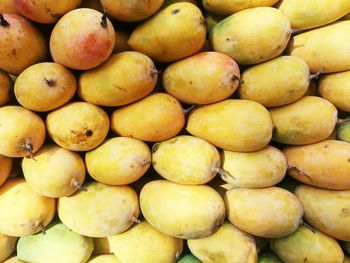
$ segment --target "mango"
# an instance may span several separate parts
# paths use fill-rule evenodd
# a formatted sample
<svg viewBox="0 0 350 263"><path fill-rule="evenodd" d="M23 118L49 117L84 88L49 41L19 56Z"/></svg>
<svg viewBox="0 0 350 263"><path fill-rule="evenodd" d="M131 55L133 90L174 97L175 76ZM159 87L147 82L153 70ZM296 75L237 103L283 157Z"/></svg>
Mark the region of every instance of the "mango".
<svg viewBox="0 0 350 263"><path fill-rule="evenodd" d="M110 254L111 253L110 248L109 242L107 237L104 237L100 238L93 238L94 247L93 254L96 255Z"/></svg>
<svg viewBox="0 0 350 263"><path fill-rule="evenodd" d="M283 263L275 254L271 253L260 253L259 256L258 263Z"/></svg>
<svg viewBox="0 0 350 263"><path fill-rule="evenodd" d="M122 52L127 51L131 51L131 49L128 45L127 42L130 37L130 33L129 32L116 30L115 33L115 39L116 37L115 45L113 50L113 54Z"/></svg>
<svg viewBox="0 0 350 263"><path fill-rule="evenodd" d="M262 105L253 101L232 99L228 99L224 101L196 108L190 113L186 129L190 134L208 141L214 145L225 150L244 152L250 152L260 150L270 142L272 135L273 124L269 113Z"/></svg>
<svg viewBox="0 0 350 263"><path fill-rule="evenodd" d="M213 13L223 15L232 15L232 14L242 10L250 8L268 6L273 6L276 2L277 4L278 0L232 0L228 1L216 0L202 0L203 5L206 10Z"/></svg>
<svg viewBox="0 0 350 263"><path fill-rule="evenodd" d="M350 215L350 191L340 191L320 189L318 188L305 185L300 185L295 190L295 194L303 204L304 212L304 218L311 226L336 239L346 241L350 241L350 227L348 218Z"/></svg>
<svg viewBox="0 0 350 263"><path fill-rule="evenodd" d="M107 135L109 130L109 118L106 112L101 108L93 104L85 102L73 102L68 104L67 104L62 107L51 112L47 115L46 122L46 127L49 135L56 144L66 149L74 151L88 151L94 149L103 142Z"/></svg>
<svg viewBox="0 0 350 263"><path fill-rule="evenodd" d="M151 153L147 145L143 142L134 138L122 137L118 137L114 138L111 138L95 149L85 154L85 161L88 173L92 177L97 181L105 184L116 185L124 185L129 184L137 180L146 173L150 166L151 162Z"/></svg>
<svg viewBox="0 0 350 263"><path fill-rule="evenodd" d="M322 233L317 230L312 230L304 226L300 226L294 233L286 237L278 239L271 240L271 249L280 257L283 262L288 263L306 262L309 263L343 263L344 258L344 254L341 248L336 240Z"/></svg>
<svg viewBox="0 0 350 263"><path fill-rule="evenodd" d="M6 259L13 253L16 248L17 237L5 236L7 235L0 234L0 261L2 262Z"/></svg>
<svg viewBox="0 0 350 263"><path fill-rule="evenodd" d="M66 13L55 25L50 36L50 51L53 61L69 68L79 70L87 70L99 66L108 59L114 48L115 42L115 32L112 24L106 16L95 10L88 8L78 8Z"/></svg>
<svg viewBox="0 0 350 263"><path fill-rule="evenodd" d="M350 118L348 117L342 120L339 120L336 127L336 139L347 142L350 142Z"/></svg>
<svg viewBox="0 0 350 263"><path fill-rule="evenodd" d="M251 67L244 71L242 75L242 83L239 88L239 96L241 99L252 100L257 102L267 107L275 107L285 105L294 102L303 96L306 92L309 86L310 80L309 70L307 64L302 60L296 57L288 56L281 56L267 62Z"/></svg>
<svg viewBox="0 0 350 263"><path fill-rule="evenodd" d="M233 188L239 187L248 188L263 188L272 186L277 184L284 178L287 168L287 161L282 151L272 146L267 146L260 150L255 152L246 153L223 150L221 160L222 158L222 170L226 173L222 178Z"/></svg>
<svg viewBox="0 0 350 263"><path fill-rule="evenodd" d="M2 106L6 104L12 97L13 91L13 82L10 76L5 72L0 69L0 106Z"/></svg>
<svg viewBox="0 0 350 263"><path fill-rule="evenodd" d="M188 240L188 245L191 252L194 255L202 261L208 263L227 263L231 262L240 263L257 263L257 250L254 238L250 235L240 230L228 222L224 222L215 233L207 237L193 240Z"/></svg>
<svg viewBox="0 0 350 263"><path fill-rule="evenodd" d="M172 4L182 2L186 2L191 3L195 5L197 5L197 0L164 0L164 1L161 8L164 8Z"/></svg>
<svg viewBox="0 0 350 263"><path fill-rule="evenodd" d="M227 55L216 52L202 52L187 58L176 62L167 67L162 76L162 82L165 89L168 93L182 102L189 104L208 104L221 101L232 95L239 85L240 77L240 71L238 66L234 60Z"/></svg>
<svg viewBox="0 0 350 263"><path fill-rule="evenodd" d="M66 262L75 263L82 263L86 262L92 253L93 249L93 243L92 238L82 236L72 231L63 224L58 221L54 221L48 225L44 235L43 233L21 237L18 242L17 249L17 255L19 259L30 262L45 263L49 262L56 263Z"/></svg>
<svg viewBox="0 0 350 263"><path fill-rule="evenodd" d="M298 227L303 215L303 208L301 203L295 195L284 189L277 187L268 187L270 188L254 189L239 188L226 191L225 202L228 220L234 225L245 232L261 237L272 238L280 238L292 234Z"/></svg>
<svg viewBox="0 0 350 263"><path fill-rule="evenodd" d="M74 75L66 68L60 64L49 62L35 64L23 70L16 80L14 88L14 92L17 100L22 106L28 109L41 112L53 110L65 104L73 98L77 88L77 82Z"/></svg>
<svg viewBox="0 0 350 263"><path fill-rule="evenodd" d="M20 15L12 14L1 14L0 33L0 68L8 73L16 75L20 74L23 70L29 66L42 61L46 59L48 52L47 44L43 34L28 20Z"/></svg>
<svg viewBox="0 0 350 263"><path fill-rule="evenodd" d="M8 179L0 188L0 211L3 211L0 214L0 233L5 235L18 237L33 234L43 230L46 225L48 225L54 216L56 209L55 199L42 196L32 190L28 184L21 178Z"/></svg>
<svg viewBox="0 0 350 263"><path fill-rule="evenodd" d="M4 106L0 108L0 154L9 157L19 157L32 156L36 152L37 152L44 142L46 133L45 125L41 117L26 108L19 106L12 105L10 106Z"/></svg>
<svg viewBox="0 0 350 263"><path fill-rule="evenodd" d="M79 154L73 152L52 144L43 146L32 158L23 158L22 165L23 174L27 183L38 193L44 196L55 198L57 198L70 195L82 187L85 177L85 166L83 161Z"/></svg>
<svg viewBox="0 0 350 263"><path fill-rule="evenodd" d="M138 51L150 57L157 62L170 62L187 57L196 53L201 49L204 44L206 37L206 31L205 20L199 8L193 4L184 2L180 2L171 5L161 10L149 19L135 28L130 37L128 44L133 50Z"/></svg>
<svg viewBox="0 0 350 263"><path fill-rule="evenodd" d="M139 216L139 209L138 198L134 190L128 186L111 186L96 182L91 182L87 184L86 183L87 191L81 191L67 197L60 197L58 203L58 215L61 221L69 228L79 234L91 237L105 237L118 234L128 229Z"/></svg>
<svg viewBox="0 0 350 263"><path fill-rule="evenodd" d="M348 45L350 38L349 29L350 31L350 21L347 20L338 22L299 34L293 37L289 49L289 53L304 60L309 65L310 72L315 73L319 72L326 73L331 73L350 70L350 49Z"/></svg>
<svg viewBox="0 0 350 263"><path fill-rule="evenodd" d="M3 184L10 175L13 162L14 161L10 158L5 156L0 155L0 168L1 166L0 173L0 187Z"/></svg>
<svg viewBox="0 0 350 263"><path fill-rule="evenodd" d="M89 263L122 263L116 256L112 255L99 255L99 256L92 258L87 262Z"/></svg>
<svg viewBox="0 0 350 263"><path fill-rule="evenodd" d="M290 24L286 17L277 9L270 7L256 7L240 11L228 17L217 24L212 30L209 38L211 47L214 51L221 52L230 56L239 64L249 65L264 62L280 55L287 45L291 35L291 29Z"/></svg>
<svg viewBox="0 0 350 263"><path fill-rule="evenodd" d="M220 166L220 156L218 150L213 145L202 139L193 136L181 135L159 143L153 146L152 157L153 167L161 176L170 181L181 184L196 185L205 184L214 178Z"/></svg>
<svg viewBox="0 0 350 263"><path fill-rule="evenodd" d="M208 186L204 185L195 186L191 185L182 185L164 180L156 180L145 184L140 193L140 204L142 213L146 220L155 228L167 235L184 239L193 239L202 238L210 235L217 230L217 227L221 225L225 216L225 208L224 203L221 197L215 190Z"/></svg>
<svg viewBox="0 0 350 263"><path fill-rule="evenodd" d="M310 0L306 1L300 0L282 0L279 9L289 20L293 29L309 29L319 27L324 25L329 24L337 20L349 12L350 12L350 2L346 0L339 0L336 4L331 0Z"/></svg>
<svg viewBox="0 0 350 263"><path fill-rule="evenodd" d="M306 96L293 103L275 108L269 110L271 115L272 120L275 126L273 137L273 140L281 143L295 145L302 145L314 143L322 141L328 138L332 133L335 127L337 120L337 108L327 100L316 96Z"/></svg>
<svg viewBox="0 0 350 263"><path fill-rule="evenodd" d="M2 0L0 3L0 13L15 14L19 14L19 13L16 8L13 0Z"/></svg>
<svg viewBox="0 0 350 263"><path fill-rule="evenodd" d="M117 235L108 237L111 250L118 258L121 262L136 263L140 262L145 263L161 262L164 263L172 263L181 255L183 247L183 240L172 237L162 233L150 225L147 221L143 221L125 232Z"/></svg>
<svg viewBox="0 0 350 263"><path fill-rule="evenodd" d="M175 262L178 263L202 263L202 261L201 261L197 258L191 254L186 254L177 261Z"/></svg>
<svg viewBox="0 0 350 263"><path fill-rule="evenodd" d="M157 71L152 60L148 57L138 52L128 51L113 55L102 65L89 71L85 71L80 75L78 93L81 98L86 101L97 105L106 106L120 106L134 102L148 95L155 87L157 80Z"/></svg>
<svg viewBox="0 0 350 263"><path fill-rule="evenodd" d="M18 259L17 256L14 256L4 261L3 263L25 263L27 262Z"/></svg>
<svg viewBox="0 0 350 263"><path fill-rule="evenodd" d="M328 100L335 105L338 109L343 111L350 112L350 103L346 98L350 96L350 71L346 71L338 73L328 74L322 77L319 82L319 91L322 97Z"/></svg>
<svg viewBox="0 0 350 263"><path fill-rule="evenodd" d="M118 109L113 112L111 118L111 129L120 136L135 138L144 141L153 142L157 142L169 139L177 135L183 127L185 122L184 112L180 103L172 96L165 93L154 93L136 102Z"/></svg>
<svg viewBox="0 0 350 263"><path fill-rule="evenodd" d="M288 170L288 174L299 181L307 184L323 188L337 190L350 190L350 164L349 160L350 152L350 143L334 140L326 140L321 142L303 146L286 147L283 151L287 159L289 168Z"/></svg>

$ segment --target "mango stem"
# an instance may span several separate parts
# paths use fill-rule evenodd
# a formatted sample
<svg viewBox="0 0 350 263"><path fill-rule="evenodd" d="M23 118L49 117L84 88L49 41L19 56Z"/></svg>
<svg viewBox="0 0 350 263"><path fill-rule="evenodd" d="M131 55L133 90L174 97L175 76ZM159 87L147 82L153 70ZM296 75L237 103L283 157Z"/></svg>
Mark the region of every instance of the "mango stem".
<svg viewBox="0 0 350 263"><path fill-rule="evenodd" d="M311 177L306 174L306 173L294 166L288 166L287 169L289 170L293 170L298 173L306 177L311 181L312 181Z"/></svg>
<svg viewBox="0 0 350 263"><path fill-rule="evenodd" d="M6 27L10 25L6 19L4 18L3 14L0 14L0 26Z"/></svg>
<svg viewBox="0 0 350 263"><path fill-rule="evenodd" d="M22 146L22 149L25 151L29 152L29 157L32 159L36 161L36 160L33 156L33 147L35 147L31 144L29 139L26 139Z"/></svg>
<svg viewBox="0 0 350 263"><path fill-rule="evenodd" d="M134 216L132 216L130 220L130 221L138 224L142 222Z"/></svg>
<svg viewBox="0 0 350 263"><path fill-rule="evenodd" d="M88 190L86 186L82 186L82 184L80 184L77 180L73 180L72 184L77 190L85 192Z"/></svg>
<svg viewBox="0 0 350 263"><path fill-rule="evenodd" d="M101 18L101 22L100 23L103 28L106 28L107 26L107 12L104 12L102 17Z"/></svg>
<svg viewBox="0 0 350 263"><path fill-rule="evenodd" d="M183 109L184 114L186 114L194 109L197 105L193 105L188 108L186 109Z"/></svg>
<svg viewBox="0 0 350 263"><path fill-rule="evenodd" d="M239 85L245 84L244 83L244 81L239 77L237 75L233 74L232 79L234 81L238 81Z"/></svg>

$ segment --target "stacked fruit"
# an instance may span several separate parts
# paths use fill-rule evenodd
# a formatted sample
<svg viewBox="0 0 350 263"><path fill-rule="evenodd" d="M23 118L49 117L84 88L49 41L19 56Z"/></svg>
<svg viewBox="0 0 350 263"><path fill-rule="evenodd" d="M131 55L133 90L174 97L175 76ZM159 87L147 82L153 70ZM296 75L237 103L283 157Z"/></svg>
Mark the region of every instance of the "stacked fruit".
<svg viewBox="0 0 350 263"><path fill-rule="evenodd" d="M192 262L219 263L284 262L288 263L311 262L341 263L350 261L346 254L350 252L350 121L346 118L350 109L350 37L350 0L262 0L258 1L238 0L169 1L75 0L1 0L0 11L0 262L71 263L95 262L152 263Z"/></svg>

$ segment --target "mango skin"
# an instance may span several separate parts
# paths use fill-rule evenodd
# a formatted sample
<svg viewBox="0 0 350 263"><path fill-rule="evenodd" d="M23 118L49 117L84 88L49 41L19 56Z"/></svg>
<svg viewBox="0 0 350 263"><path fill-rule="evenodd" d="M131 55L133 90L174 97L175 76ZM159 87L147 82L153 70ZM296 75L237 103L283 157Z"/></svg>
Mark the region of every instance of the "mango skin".
<svg viewBox="0 0 350 263"><path fill-rule="evenodd" d="M287 161L282 151L272 146L267 146L260 150L255 152L246 153L223 150L221 160L222 158L222 168L228 176L221 177L233 188L239 187L248 188L263 188L272 186L277 184L284 178L287 168Z"/></svg>
<svg viewBox="0 0 350 263"><path fill-rule="evenodd" d="M106 254L108 255L100 255L96 257L91 258L88 262L89 263L122 263L116 256L111 254Z"/></svg>
<svg viewBox="0 0 350 263"><path fill-rule="evenodd" d="M108 237L111 249L111 250L122 262L135 263L141 262L146 263L160 262L165 263L172 263L181 255L183 248L183 240L166 235L151 226L147 221L143 221L125 232L118 235Z"/></svg>
<svg viewBox="0 0 350 263"><path fill-rule="evenodd" d="M239 96L241 99L252 100L257 102L267 107L273 107L285 105L294 102L303 96L306 92L309 86L310 80L308 65L302 60L298 58L290 56L281 56L258 65L251 67L243 72L242 77L243 82L239 88Z"/></svg>
<svg viewBox="0 0 350 263"><path fill-rule="evenodd" d="M10 175L13 162L14 161L10 158L5 156L0 155L0 168L1 166L0 173L0 186L6 181L9 176Z"/></svg>
<svg viewBox="0 0 350 263"><path fill-rule="evenodd" d="M260 252L259 257L258 263L283 263L275 254L271 253L261 253Z"/></svg>
<svg viewBox="0 0 350 263"><path fill-rule="evenodd" d="M187 240L190 252L202 261L208 263L218 263L216 262L225 263L233 262L240 263L257 263L257 249L254 238L250 235L240 230L228 222L224 222L215 233L207 237L193 240Z"/></svg>
<svg viewBox="0 0 350 263"><path fill-rule="evenodd" d="M295 102L287 105L274 108L269 110L271 115L272 120L276 128L275 128L272 140L282 143L293 145L302 145L314 143L322 141L328 138L332 133L335 127L337 120L337 115L338 113L336 107L327 100L316 96L305 96Z"/></svg>
<svg viewBox="0 0 350 263"><path fill-rule="evenodd" d="M341 141L350 142L350 118L346 117L348 118L346 118L342 120L337 123L336 130L336 138L333 138Z"/></svg>
<svg viewBox="0 0 350 263"><path fill-rule="evenodd" d="M0 261L2 262L6 259L13 253L16 248L17 237L5 236L7 235L0 234Z"/></svg>
<svg viewBox="0 0 350 263"><path fill-rule="evenodd" d="M0 7L0 13L5 14L3 13L14 14L19 14L19 13L16 8L14 4L13 0L3 0L2 2L1 0Z"/></svg>
<svg viewBox="0 0 350 263"><path fill-rule="evenodd" d="M289 21L282 14L279 10L271 7L256 7L243 10L228 17L217 24L210 33L209 39L211 47L214 51L221 52L230 56L239 64L249 65L264 62L280 55L287 45L291 35L291 30Z"/></svg>
<svg viewBox="0 0 350 263"><path fill-rule="evenodd" d="M175 97L182 102L189 104L208 104L221 101L232 95L239 85L240 71L236 62L230 56L216 52L202 52L187 58L176 62L167 67L162 76L162 82L165 89L169 94Z"/></svg>
<svg viewBox="0 0 350 263"><path fill-rule="evenodd" d="M152 157L153 167L161 176L170 181L181 184L196 185L205 184L214 178L220 166L220 154L216 148L205 140L193 136L181 135L159 143L153 146Z"/></svg>
<svg viewBox="0 0 350 263"><path fill-rule="evenodd" d="M11 78L7 73L2 70L0 70L0 106L2 106L6 104L12 97L13 93L13 82Z"/></svg>
<svg viewBox="0 0 350 263"><path fill-rule="evenodd" d="M278 0L242 0L233 0L229 1L215 0L202 0L202 3L205 9L210 12L221 15L232 15L232 14L245 9L257 7L268 6L273 6L276 2L277 4Z"/></svg>
<svg viewBox="0 0 350 263"><path fill-rule="evenodd" d="M349 160L350 152L350 143L334 140L326 140L321 142L313 144L302 146L286 147L283 151L287 158L288 164L291 167L295 167L308 176L306 176L292 169L288 169L288 174L294 178L306 184L328 189L339 190L350 190L350 184L349 180L350 176L350 164Z"/></svg>
<svg viewBox="0 0 350 263"><path fill-rule="evenodd" d="M311 226L336 239L346 241L350 241L350 227L348 218L350 214L350 191L342 191L326 190L304 185L299 185L294 192L295 194L303 204L304 212L304 218Z"/></svg>
<svg viewBox="0 0 350 263"><path fill-rule="evenodd" d="M206 37L206 31L205 20L199 8L193 4L184 2L180 2L169 6L159 11L152 17L137 27L132 33L128 42L128 44L133 50L138 51L150 57L157 62L170 62L187 57L196 53L201 49L204 44ZM158 26L162 23L162 27Z"/></svg>
<svg viewBox="0 0 350 263"><path fill-rule="evenodd" d="M294 232L298 227L303 215L303 208L301 203L295 195L284 189L277 187L268 187L270 188L254 189L238 188L227 191L225 197L225 202L228 220L234 225L245 232L261 237L270 238L278 238L287 236Z"/></svg>
<svg viewBox="0 0 350 263"><path fill-rule="evenodd" d="M293 37L289 50L290 55L298 57L304 60L308 65L311 73L315 73L319 72L326 73L331 73L350 70L350 48L348 44L350 41L350 34L348 34L350 27L350 21L348 20L334 23L320 28L314 29L304 33L299 34Z"/></svg>
<svg viewBox="0 0 350 263"><path fill-rule="evenodd" d="M118 109L113 112L111 118L111 129L117 134L121 136L130 137L149 142L157 142L169 139L177 135L183 127L185 122L184 112L180 103L173 97L165 93L154 93L136 102Z"/></svg>
<svg viewBox="0 0 350 263"><path fill-rule="evenodd" d="M280 257L283 262L288 263L304 262L313 263L343 263L344 258L344 254L341 248L336 240L322 233L317 230L312 231L304 226L300 226L294 233L284 238L271 240L270 246L273 251Z"/></svg>
<svg viewBox="0 0 350 263"><path fill-rule="evenodd" d="M189 185L182 185L163 180L156 180L145 184L140 193L140 204L142 213L146 220L154 227L165 234L182 239L193 239L202 238L211 235L223 221L225 216L225 208L224 203L221 197L215 190L208 186L204 185L195 186Z"/></svg>
<svg viewBox="0 0 350 263"><path fill-rule="evenodd" d="M42 227L48 225L54 216L56 211L56 206L55 199L42 196L35 192L30 187L23 178L14 178L6 181L0 188L0 210L3 211L0 215L0 233L10 236L17 236L17 237L34 234L42 230Z"/></svg>
<svg viewBox="0 0 350 263"><path fill-rule="evenodd" d="M137 195L131 187L127 186L110 186L95 182L86 184L87 190L86 192L81 191L67 197L60 197L58 203L58 215L61 221L68 227L79 234L90 237L105 237L117 234L126 230L132 225L134 220L139 216L139 207Z"/></svg>
<svg viewBox="0 0 350 263"><path fill-rule="evenodd" d="M244 152L249 152L256 151L264 147L271 141L273 125L269 112L260 104L252 101L244 100L228 99L223 101L197 108L190 113L186 129L191 135L204 139L216 146L225 150Z"/></svg>
<svg viewBox="0 0 350 263"><path fill-rule="evenodd" d="M328 74L322 77L319 82L319 91L322 97L328 100L335 105L338 109L343 111L350 112L350 104L347 99L350 95L350 71L346 71L338 73Z"/></svg>
<svg viewBox="0 0 350 263"><path fill-rule="evenodd" d="M279 9L289 20L293 29L309 29L319 27L333 22L337 20L349 12L350 12L350 2L346 0L339 0L336 4L331 0L321 0L323 1L315 0L304 1L302 0L283 0L280 5Z"/></svg>

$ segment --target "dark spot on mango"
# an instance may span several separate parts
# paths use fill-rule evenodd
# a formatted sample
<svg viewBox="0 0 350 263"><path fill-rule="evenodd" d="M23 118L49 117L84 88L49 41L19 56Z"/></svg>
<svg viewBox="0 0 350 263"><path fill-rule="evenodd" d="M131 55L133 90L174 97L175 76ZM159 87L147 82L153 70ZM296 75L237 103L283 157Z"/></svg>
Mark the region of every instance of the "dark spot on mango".
<svg viewBox="0 0 350 263"><path fill-rule="evenodd" d="M342 208L341 211L341 216L344 217L348 217L350 213L349 214L349 209L347 208Z"/></svg>
<svg viewBox="0 0 350 263"><path fill-rule="evenodd" d="M323 146L325 147L323 148L328 148L330 146L327 144Z"/></svg>
<svg viewBox="0 0 350 263"><path fill-rule="evenodd" d="M175 9L171 11L171 14L174 15L180 12L180 9Z"/></svg>
<svg viewBox="0 0 350 263"><path fill-rule="evenodd" d="M90 130L87 130L85 134L87 134L85 135L89 137L93 135L93 131L89 129Z"/></svg>
<svg viewBox="0 0 350 263"><path fill-rule="evenodd" d="M177 141L179 140L177 138L172 140L168 143L173 144Z"/></svg>
<svg viewBox="0 0 350 263"><path fill-rule="evenodd" d="M308 259L306 258L304 258L304 262L308 262Z"/></svg>

